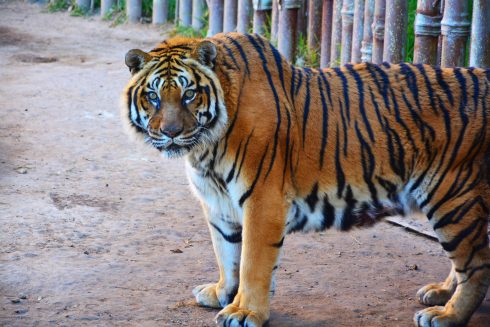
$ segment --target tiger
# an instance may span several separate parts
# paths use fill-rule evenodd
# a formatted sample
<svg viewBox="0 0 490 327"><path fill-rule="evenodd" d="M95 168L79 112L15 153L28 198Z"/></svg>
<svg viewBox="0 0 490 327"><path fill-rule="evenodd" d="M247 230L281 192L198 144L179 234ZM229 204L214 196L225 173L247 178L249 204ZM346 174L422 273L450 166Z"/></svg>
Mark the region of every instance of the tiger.
<svg viewBox="0 0 490 327"><path fill-rule="evenodd" d="M428 307L415 313L413 321L416 327L464 326L485 297L490 281L490 250L487 232L490 196L490 130L488 116L490 112L490 70L471 68L441 68L418 64L361 63L326 69L300 68L290 64L268 40L255 34L222 33L205 39L174 37L163 41L150 51L131 49L124 59L132 75L122 95L122 119L131 134L157 150L165 158L185 158L185 169L192 189L200 200L209 230L219 270L219 281L193 288L193 294L198 305L220 309L215 322L220 326L262 326L269 322L271 297L275 288L275 277L285 236L292 232L322 231L329 228L347 231L354 227L370 226L385 216L424 213L453 265L445 281L424 286L417 293L417 300Z"/></svg>

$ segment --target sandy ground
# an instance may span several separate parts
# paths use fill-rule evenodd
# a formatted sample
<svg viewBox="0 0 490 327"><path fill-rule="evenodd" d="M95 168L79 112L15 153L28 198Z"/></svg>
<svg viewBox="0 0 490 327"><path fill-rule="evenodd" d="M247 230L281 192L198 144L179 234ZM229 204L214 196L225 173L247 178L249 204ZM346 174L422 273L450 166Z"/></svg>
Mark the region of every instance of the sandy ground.
<svg viewBox="0 0 490 327"><path fill-rule="evenodd" d="M112 27L98 18L74 18L65 13L47 14L38 5L0 0L0 326L212 326L217 311L196 307L190 291L194 286L217 279L217 270L207 229L197 201L190 195L181 160L169 161L160 158L155 152L138 147L127 139L119 120L119 95L130 75L123 63L124 53L131 48L148 49L165 37L165 30L146 25ZM380 223L373 229L344 233L332 232L290 236L286 239L283 260L278 275L277 291L272 303L271 326L410 326L414 312L423 307L414 300L416 290L424 284L444 280L450 265L437 243L386 223ZM490 294L471 321L470 327L490 326Z"/></svg>

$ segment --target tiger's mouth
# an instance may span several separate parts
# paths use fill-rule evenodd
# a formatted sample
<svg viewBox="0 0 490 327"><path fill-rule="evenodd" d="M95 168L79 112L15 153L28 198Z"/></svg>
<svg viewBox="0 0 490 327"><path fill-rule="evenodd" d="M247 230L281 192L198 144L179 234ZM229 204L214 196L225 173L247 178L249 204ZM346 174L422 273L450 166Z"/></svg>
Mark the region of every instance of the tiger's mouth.
<svg viewBox="0 0 490 327"><path fill-rule="evenodd" d="M177 136L179 137L172 138L165 136L157 137L151 136L148 132L146 133L145 142L151 145L163 154L164 156L174 158L180 157L186 154L192 150L196 147L205 145L201 141L203 134L203 130L197 127L194 131L187 135Z"/></svg>

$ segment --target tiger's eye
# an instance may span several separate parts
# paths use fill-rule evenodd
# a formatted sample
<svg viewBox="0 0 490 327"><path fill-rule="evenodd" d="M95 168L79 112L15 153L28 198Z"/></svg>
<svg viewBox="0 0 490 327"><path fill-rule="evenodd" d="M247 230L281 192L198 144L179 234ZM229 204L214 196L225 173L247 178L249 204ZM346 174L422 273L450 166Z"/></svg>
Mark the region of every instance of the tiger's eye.
<svg viewBox="0 0 490 327"><path fill-rule="evenodd" d="M149 92L148 94L148 98L151 100L156 100L158 97L156 93L154 92Z"/></svg>
<svg viewBox="0 0 490 327"><path fill-rule="evenodd" d="M184 97L187 99L192 99L194 97L195 93L195 91L193 90L186 90L184 94Z"/></svg>

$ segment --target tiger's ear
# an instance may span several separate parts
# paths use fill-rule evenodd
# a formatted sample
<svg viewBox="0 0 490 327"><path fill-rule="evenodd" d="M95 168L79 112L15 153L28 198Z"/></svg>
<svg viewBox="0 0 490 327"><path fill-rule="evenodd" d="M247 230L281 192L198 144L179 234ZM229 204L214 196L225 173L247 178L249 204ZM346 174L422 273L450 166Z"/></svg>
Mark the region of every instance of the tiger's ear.
<svg viewBox="0 0 490 327"><path fill-rule="evenodd" d="M211 68L213 68L217 54L217 49L215 44L209 41L204 41L200 42L196 47L192 54L192 57L198 61L200 63Z"/></svg>
<svg viewBox="0 0 490 327"><path fill-rule="evenodd" d="M132 75L133 75L140 71L147 62L151 60L152 56L147 53L141 50L137 49L133 49L128 51L125 57L125 62L129 69Z"/></svg>

